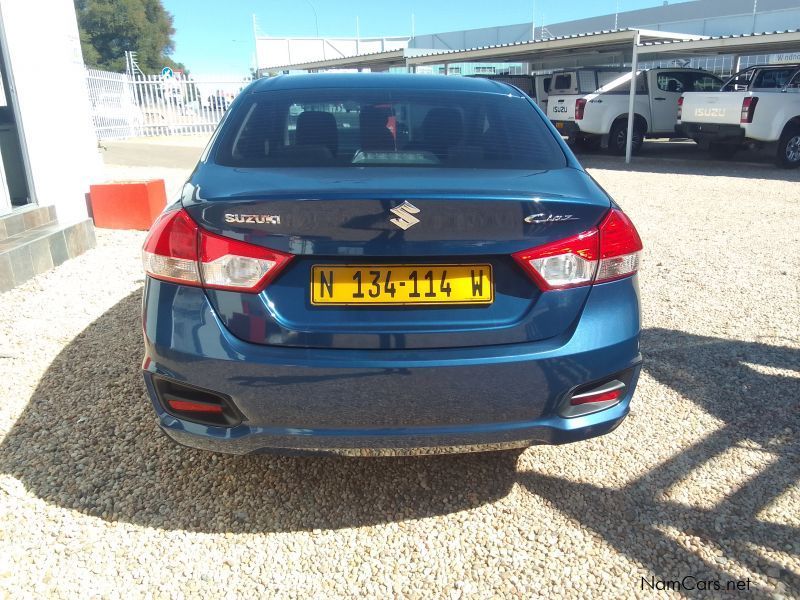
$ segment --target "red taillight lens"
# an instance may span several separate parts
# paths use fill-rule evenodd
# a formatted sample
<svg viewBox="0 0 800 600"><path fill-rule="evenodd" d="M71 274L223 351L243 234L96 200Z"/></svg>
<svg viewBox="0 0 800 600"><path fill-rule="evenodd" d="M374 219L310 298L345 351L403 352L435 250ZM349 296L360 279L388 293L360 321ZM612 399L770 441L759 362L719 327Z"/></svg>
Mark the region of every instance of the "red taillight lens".
<svg viewBox="0 0 800 600"><path fill-rule="evenodd" d="M584 119L584 111L587 101L585 98L576 99L575 106L575 121Z"/></svg>
<svg viewBox="0 0 800 600"><path fill-rule="evenodd" d="M640 254L643 245L637 231L628 216L619 209L611 209L599 227L600 239L600 260L595 280L598 283L628 276L634 273L638 270Z"/></svg>
<svg viewBox="0 0 800 600"><path fill-rule="evenodd" d="M185 210L181 209L163 214L152 227L143 247L143 260L145 273L154 278L189 285L247 292L257 292L264 288L291 259L291 255L213 234L200 229Z"/></svg>
<svg viewBox="0 0 800 600"><path fill-rule="evenodd" d="M631 275L638 270L640 252L642 248L641 240L631 221L621 210L612 208L597 228L583 232L575 236L516 253L512 256L531 276L543 291L570 288L613 280Z"/></svg>
<svg viewBox="0 0 800 600"><path fill-rule="evenodd" d="M742 123L752 123L753 118L756 107L758 101L758 97L745 97L742 102L740 121Z"/></svg>
<svg viewBox="0 0 800 600"><path fill-rule="evenodd" d="M216 235L200 230L200 262L203 285L209 288L255 292L264 288L283 268L292 257L287 254Z"/></svg>
<svg viewBox="0 0 800 600"><path fill-rule="evenodd" d="M523 266L543 290L562 289L591 283L595 275L599 253L599 239L598 230L594 229L569 238L513 254L514 258Z"/></svg>
<svg viewBox="0 0 800 600"><path fill-rule="evenodd" d="M680 121L682 116L682 107L684 102L684 98L685 97L681 96L678 99L678 101L677 120Z"/></svg>
<svg viewBox="0 0 800 600"><path fill-rule="evenodd" d="M147 275L158 279L190 285L201 285L197 259L197 248L198 226L183 209L162 214L152 226L144 244L142 253L144 269Z"/></svg>

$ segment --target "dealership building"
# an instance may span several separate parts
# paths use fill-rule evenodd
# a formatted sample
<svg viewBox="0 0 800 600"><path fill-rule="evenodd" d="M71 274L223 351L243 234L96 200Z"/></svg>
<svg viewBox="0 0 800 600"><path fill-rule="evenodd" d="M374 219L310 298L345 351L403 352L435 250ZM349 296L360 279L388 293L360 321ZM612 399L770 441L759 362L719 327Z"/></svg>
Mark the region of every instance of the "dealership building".
<svg viewBox="0 0 800 600"><path fill-rule="evenodd" d="M100 176L102 164L92 123L75 10L72 0L47 0L47 18L43 18L40 4L27 0L0 0L0 291L7 290L83 252L94 245L94 231L87 213L86 193L92 180Z"/></svg>
<svg viewBox="0 0 800 600"><path fill-rule="evenodd" d="M542 41L597 32L631 29L638 29L707 37L737 35L800 29L800 2L793 0L694 0L686 2L664 2L661 6L557 23L537 21L485 28L364 40L356 38L291 38L256 35L258 71L263 75L302 71L341 69L381 71L414 70L418 72L461 74L523 73L530 71L530 66L520 61L509 62L491 61L448 63L443 59L455 51L519 44L533 40ZM736 67L734 54L715 54L712 60L705 56L694 58L694 64L726 75ZM429 64L412 67L409 57L441 53L443 58L440 64ZM623 52L602 58L608 64L628 63L629 57ZM575 66L575 61L564 57L560 63L550 61L549 68ZM739 62L746 65L759 60L753 56Z"/></svg>

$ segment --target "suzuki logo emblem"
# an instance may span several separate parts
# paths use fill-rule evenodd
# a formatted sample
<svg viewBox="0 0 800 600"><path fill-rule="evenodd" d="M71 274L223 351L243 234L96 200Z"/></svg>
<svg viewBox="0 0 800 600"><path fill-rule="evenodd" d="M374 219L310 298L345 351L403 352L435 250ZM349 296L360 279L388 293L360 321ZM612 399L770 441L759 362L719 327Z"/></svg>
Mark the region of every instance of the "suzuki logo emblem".
<svg viewBox="0 0 800 600"><path fill-rule="evenodd" d="M402 229L406 230L412 226L420 222L420 220L412 215L419 213L420 209L416 207L408 201L405 201L400 205L389 210L398 217L390 219L390 222Z"/></svg>

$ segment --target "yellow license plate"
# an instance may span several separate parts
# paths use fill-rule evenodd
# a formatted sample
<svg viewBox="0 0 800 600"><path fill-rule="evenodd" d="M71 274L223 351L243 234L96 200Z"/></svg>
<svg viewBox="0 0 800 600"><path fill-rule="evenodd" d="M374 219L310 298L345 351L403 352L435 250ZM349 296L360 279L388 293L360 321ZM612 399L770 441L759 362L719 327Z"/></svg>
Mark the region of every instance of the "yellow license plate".
<svg viewBox="0 0 800 600"><path fill-rule="evenodd" d="M492 274L492 268L490 264L467 265L444 264L440 265L313 265L311 279L311 304L316 305L362 305L455 304L491 304L494 298Z"/></svg>
<svg viewBox="0 0 800 600"><path fill-rule="evenodd" d="M557 129L563 129L564 126L563 122L556 122L555 125Z"/></svg>

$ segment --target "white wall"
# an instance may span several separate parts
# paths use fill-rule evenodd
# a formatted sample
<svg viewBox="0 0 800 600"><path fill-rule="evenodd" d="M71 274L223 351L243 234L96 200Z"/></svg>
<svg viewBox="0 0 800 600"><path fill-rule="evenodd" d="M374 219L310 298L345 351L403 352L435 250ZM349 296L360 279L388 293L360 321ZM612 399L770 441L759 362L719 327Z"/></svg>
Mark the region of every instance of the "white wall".
<svg viewBox="0 0 800 600"><path fill-rule="evenodd" d="M258 68L262 69L314 61L352 56L406 48L409 38L404 37L388 38L288 38L258 37L256 43Z"/></svg>
<svg viewBox="0 0 800 600"><path fill-rule="evenodd" d="M66 222L87 217L85 197L90 185L101 177L102 163L92 125L76 17L72 0L49 0L42 2L27 0L0 0L0 16L8 50L9 67L15 84L16 101L21 113L21 127L27 147L36 201L40 205L56 205L59 221Z"/></svg>

